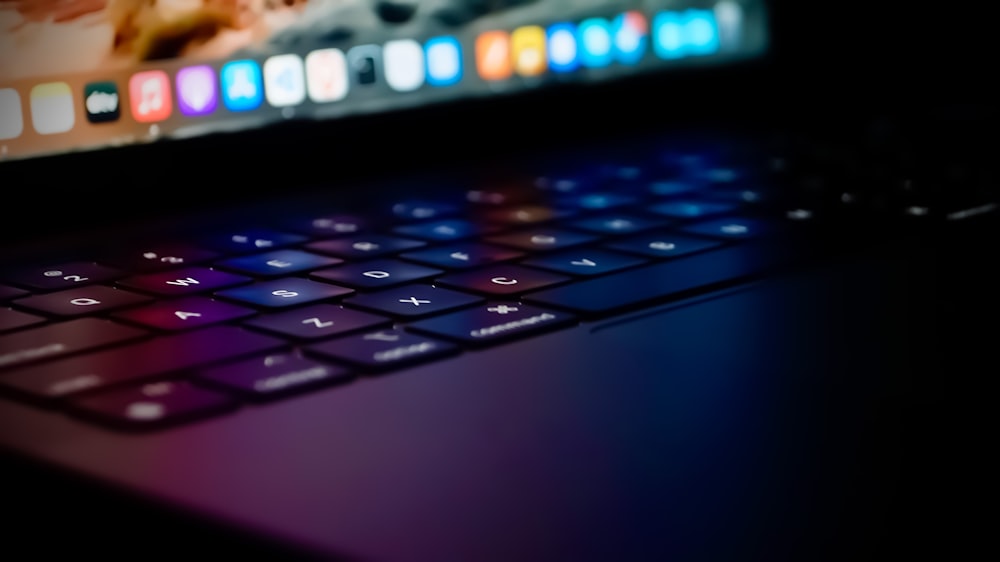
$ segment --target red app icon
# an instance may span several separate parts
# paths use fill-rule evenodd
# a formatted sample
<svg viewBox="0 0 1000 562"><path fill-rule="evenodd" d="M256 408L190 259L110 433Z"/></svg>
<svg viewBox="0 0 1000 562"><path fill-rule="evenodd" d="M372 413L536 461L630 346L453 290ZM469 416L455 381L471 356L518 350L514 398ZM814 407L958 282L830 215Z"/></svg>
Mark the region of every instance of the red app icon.
<svg viewBox="0 0 1000 562"><path fill-rule="evenodd" d="M136 74L131 77L129 84L129 90L132 114L136 121L145 123L163 121L171 115L172 105L170 82L168 75L162 71L148 71Z"/></svg>

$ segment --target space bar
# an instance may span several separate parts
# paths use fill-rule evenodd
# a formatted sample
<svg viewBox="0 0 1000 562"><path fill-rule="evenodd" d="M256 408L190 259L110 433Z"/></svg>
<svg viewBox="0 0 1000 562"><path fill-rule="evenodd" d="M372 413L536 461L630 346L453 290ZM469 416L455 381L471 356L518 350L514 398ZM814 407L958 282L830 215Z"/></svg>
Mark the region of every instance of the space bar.
<svg viewBox="0 0 1000 562"><path fill-rule="evenodd" d="M568 310L587 315L597 315L619 311L675 297L687 296L700 289L706 289L760 274L786 261L785 255L772 246L757 244L744 244L725 248L567 285L526 295L524 301Z"/></svg>

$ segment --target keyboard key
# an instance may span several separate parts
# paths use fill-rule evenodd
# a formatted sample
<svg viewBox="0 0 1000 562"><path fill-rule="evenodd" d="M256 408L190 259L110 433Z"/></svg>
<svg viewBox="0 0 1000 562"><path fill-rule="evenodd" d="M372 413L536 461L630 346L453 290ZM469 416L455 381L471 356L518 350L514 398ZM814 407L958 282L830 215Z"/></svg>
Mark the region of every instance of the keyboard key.
<svg viewBox="0 0 1000 562"><path fill-rule="evenodd" d="M220 254L208 250L185 244L153 244L106 256L102 261L129 270L141 272L151 272L189 266L207 262L217 258Z"/></svg>
<svg viewBox="0 0 1000 562"><path fill-rule="evenodd" d="M670 197L690 194L701 189L700 184L691 181L673 180L661 180L652 182L648 186L648 191L651 195L659 197Z"/></svg>
<svg viewBox="0 0 1000 562"><path fill-rule="evenodd" d="M26 327L31 325L40 323L46 320L41 317L10 309L0 307L0 332L10 331Z"/></svg>
<svg viewBox="0 0 1000 562"><path fill-rule="evenodd" d="M348 363L370 371L381 371L456 354L461 350L453 343L433 339L399 330L385 330L377 332L337 339L309 346L305 352L325 358Z"/></svg>
<svg viewBox="0 0 1000 562"><path fill-rule="evenodd" d="M279 250L272 252L238 257L223 261L216 265L221 268L246 275L265 277L276 277L308 271L342 263L340 259L294 250Z"/></svg>
<svg viewBox="0 0 1000 562"><path fill-rule="evenodd" d="M635 196L606 192L604 193L590 193L563 198L559 200L560 206L585 210L596 210L609 209L634 204L639 201Z"/></svg>
<svg viewBox="0 0 1000 562"><path fill-rule="evenodd" d="M119 286L164 296L178 296L206 292L218 289L235 286L252 282L250 278L243 276L211 269L193 267L173 271L150 274L127 278L118 282Z"/></svg>
<svg viewBox="0 0 1000 562"><path fill-rule="evenodd" d="M216 301L203 297L189 297L180 299L154 303L150 305L115 313L112 317L160 330L175 331L187 330L244 318L255 315L256 311L228 303Z"/></svg>
<svg viewBox="0 0 1000 562"><path fill-rule="evenodd" d="M521 257L524 253L507 248L474 243L466 243L440 247L430 248L402 254L401 258L444 269L465 269L498 262L507 261Z"/></svg>
<svg viewBox="0 0 1000 562"><path fill-rule="evenodd" d="M89 262L72 262L41 267L36 267L13 272L4 277L11 283L30 289L48 291L61 290L83 285L101 283L115 279L123 275L122 271Z"/></svg>
<svg viewBox="0 0 1000 562"><path fill-rule="evenodd" d="M732 212L738 209L738 205L730 203L717 201L687 200L679 200L677 201L670 201L650 206L647 210L653 213L671 218L682 219L689 219L700 218Z"/></svg>
<svg viewBox="0 0 1000 562"><path fill-rule="evenodd" d="M163 336L146 341L27 368L0 375L0 385L39 400L49 400L93 389L145 380L252 355L277 351L287 345L282 340L228 326L216 326L195 331Z"/></svg>
<svg viewBox="0 0 1000 562"><path fill-rule="evenodd" d="M525 301L591 315L608 313L687 294L697 290L759 274L780 263L782 256L776 252L754 245L739 245L605 276L542 291L524 296Z"/></svg>
<svg viewBox="0 0 1000 562"><path fill-rule="evenodd" d="M556 250L595 241L596 237L586 234L569 231L547 228L536 228L487 238L487 242L509 246L528 251Z"/></svg>
<svg viewBox="0 0 1000 562"><path fill-rule="evenodd" d="M372 329L392 324L387 318L330 304L321 304L279 313L261 316L245 322L245 326L296 339L322 339L357 331Z"/></svg>
<svg viewBox="0 0 1000 562"><path fill-rule="evenodd" d="M436 221L405 225L397 227L392 231L400 235L423 240L448 242L480 235L493 229L464 220L458 219L446 219Z"/></svg>
<svg viewBox="0 0 1000 562"><path fill-rule="evenodd" d="M13 301L15 305L46 314L63 317L70 317L88 315L142 303L151 300L150 297L124 290L101 286L91 286L23 298Z"/></svg>
<svg viewBox="0 0 1000 562"><path fill-rule="evenodd" d="M307 245L309 250L346 259L360 259L386 256L426 246L425 242L383 235L368 235L315 242Z"/></svg>
<svg viewBox="0 0 1000 562"><path fill-rule="evenodd" d="M37 360L45 360L136 339L148 335L146 331L105 320L85 318L30 329L6 335L0 337L0 370L24 365Z"/></svg>
<svg viewBox="0 0 1000 562"><path fill-rule="evenodd" d="M367 220L351 215L326 215L293 222L288 225L289 229L316 237L326 237L341 236L359 233L365 230L368 226Z"/></svg>
<svg viewBox="0 0 1000 562"><path fill-rule="evenodd" d="M658 232L637 236L606 244L608 248L620 251L658 258L677 257L717 247L721 245L720 241L672 233Z"/></svg>
<svg viewBox="0 0 1000 562"><path fill-rule="evenodd" d="M537 270L522 267L515 265L501 264L478 270L451 274L438 280L438 284L473 292L489 295L500 295L504 296L518 294L567 281L567 277Z"/></svg>
<svg viewBox="0 0 1000 562"><path fill-rule="evenodd" d="M638 265L644 263L646 260L632 256L603 250L586 248L588 249L576 249L556 254L546 254L521 262L525 265L541 268L572 275L589 276L600 275Z"/></svg>
<svg viewBox="0 0 1000 562"><path fill-rule="evenodd" d="M29 293L21 289L16 288L4 285L0 285L0 302L4 302L10 300L28 295Z"/></svg>
<svg viewBox="0 0 1000 562"><path fill-rule="evenodd" d="M419 220L435 218L457 213L459 209L456 205L442 202L416 200L397 203L392 206L392 214L400 219L409 220Z"/></svg>
<svg viewBox="0 0 1000 562"><path fill-rule="evenodd" d="M538 205L520 205L520 206L492 209L483 216L487 222L509 225L533 225L571 216L577 212L569 209L556 209L548 206Z"/></svg>
<svg viewBox="0 0 1000 562"><path fill-rule="evenodd" d="M296 245L308 241L304 236L267 229L252 229L221 234L205 239L204 244L210 248L223 252L232 253L245 253L269 250Z"/></svg>
<svg viewBox="0 0 1000 562"><path fill-rule="evenodd" d="M409 326L410 329L445 338L458 340L470 345L481 346L523 337L566 326L575 322L575 318L566 312L547 311L529 305L508 303L490 303L465 310L417 322Z"/></svg>
<svg viewBox="0 0 1000 562"><path fill-rule="evenodd" d="M310 277L317 280L330 282L362 290L384 288L401 284L425 279L439 275L443 271L422 266L394 260L378 260L342 266L315 272Z"/></svg>
<svg viewBox="0 0 1000 562"><path fill-rule="evenodd" d="M630 234L645 230L666 226L669 222L661 220L657 220L622 214L620 215L608 215L597 217L592 217L576 221L568 225L570 227L598 234L609 235Z"/></svg>
<svg viewBox="0 0 1000 562"><path fill-rule="evenodd" d="M682 230L689 233L726 239L750 239L773 231L775 225L763 221L745 218L728 218L698 223L686 226Z"/></svg>
<svg viewBox="0 0 1000 562"><path fill-rule="evenodd" d="M257 357L205 370L195 375L200 381L240 394L247 398L260 400L280 397L299 392L348 381L353 378L349 370L340 366L325 364L290 353L281 353Z"/></svg>
<svg viewBox="0 0 1000 562"><path fill-rule="evenodd" d="M407 317L419 317L437 313L478 303L484 299L474 296L425 285L411 285L374 293L357 295L345 300L344 304L396 316Z"/></svg>
<svg viewBox="0 0 1000 562"><path fill-rule="evenodd" d="M281 308L300 305L343 296L354 292L352 289L298 278L290 278L264 282L242 287L226 290L216 293L217 296L264 308Z"/></svg>
<svg viewBox="0 0 1000 562"><path fill-rule="evenodd" d="M231 397L222 393L195 386L185 381L164 381L145 384L140 386L114 390L73 400L68 404L73 412L94 421L120 428L133 430L148 429L157 429L234 410L239 404Z"/></svg>

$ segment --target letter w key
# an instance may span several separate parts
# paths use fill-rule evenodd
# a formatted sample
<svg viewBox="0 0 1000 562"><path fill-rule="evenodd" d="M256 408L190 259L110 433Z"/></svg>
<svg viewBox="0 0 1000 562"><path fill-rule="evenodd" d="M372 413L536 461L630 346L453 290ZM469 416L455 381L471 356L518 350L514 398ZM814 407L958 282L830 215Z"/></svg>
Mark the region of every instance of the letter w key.
<svg viewBox="0 0 1000 562"><path fill-rule="evenodd" d="M125 279L119 282L120 286L159 295L172 296L203 292L250 283L251 279L243 276L205 268L190 267L184 269L138 276Z"/></svg>

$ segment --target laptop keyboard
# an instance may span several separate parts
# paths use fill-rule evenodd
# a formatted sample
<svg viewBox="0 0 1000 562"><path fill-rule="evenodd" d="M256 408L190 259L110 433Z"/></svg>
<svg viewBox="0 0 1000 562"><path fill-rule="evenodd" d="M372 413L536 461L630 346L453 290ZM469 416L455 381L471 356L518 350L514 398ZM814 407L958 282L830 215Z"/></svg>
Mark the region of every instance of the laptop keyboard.
<svg viewBox="0 0 1000 562"><path fill-rule="evenodd" d="M101 249L77 259L22 266L6 264L0 272L0 385L4 399L16 400L118 429L158 429L337 384L364 384L364 378L494 345L516 345L516 341L704 292L769 272L789 259L785 242L799 235L788 232L815 216L811 209L778 207L757 169L691 153L671 153L670 157L634 164L588 164L586 173L533 175L499 188L462 189L447 197L381 203L363 212L313 207L301 216L255 222L187 237L153 240L124 249Z"/></svg>

